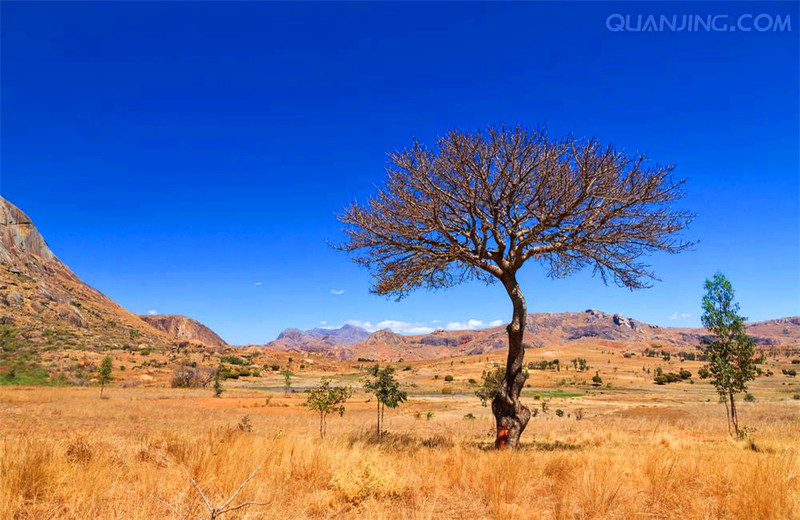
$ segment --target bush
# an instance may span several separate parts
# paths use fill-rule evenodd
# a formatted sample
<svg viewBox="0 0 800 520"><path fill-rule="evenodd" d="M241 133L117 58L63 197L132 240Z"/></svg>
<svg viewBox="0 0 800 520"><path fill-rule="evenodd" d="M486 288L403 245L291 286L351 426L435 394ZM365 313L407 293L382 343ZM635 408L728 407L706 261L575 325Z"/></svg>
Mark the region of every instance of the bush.
<svg viewBox="0 0 800 520"><path fill-rule="evenodd" d="M797 371L794 369L783 369L782 372L785 375L790 377L794 377L797 375Z"/></svg>
<svg viewBox="0 0 800 520"><path fill-rule="evenodd" d="M247 360L236 356L223 356L220 358L220 362L229 364L234 365L238 365L242 366L248 364Z"/></svg>
<svg viewBox="0 0 800 520"><path fill-rule="evenodd" d="M796 400L800 400L800 393L797 393L793 395L793 399Z"/></svg>
<svg viewBox="0 0 800 520"><path fill-rule="evenodd" d="M659 385L662 385L677 382L681 382L687 378L684 378L682 373L668 372L670 373L663 373L660 369L658 369L654 378L654 382ZM683 370L680 372L689 372ZM690 372L687 377L691 376Z"/></svg>
<svg viewBox="0 0 800 520"><path fill-rule="evenodd" d="M452 387L448 386L444 386L441 391L441 393L447 395L451 395L453 394L453 390Z"/></svg>
<svg viewBox="0 0 800 520"><path fill-rule="evenodd" d="M445 376L444 379L445 382L452 382L454 380L453 376L448 374L448 375Z"/></svg>
<svg viewBox="0 0 800 520"><path fill-rule="evenodd" d="M170 382L171 388L205 388L213 376L212 372L206 369L189 367L190 366L181 366L173 372Z"/></svg>
<svg viewBox="0 0 800 520"><path fill-rule="evenodd" d="M746 393L744 397L744 401L747 402L755 402L756 399L755 398L752 394L748 393Z"/></svg>
<svg viewBox="0 0 800 520"><path fill-rule="evenodd" d="M559 417L563 417L564 415L564 411L561 409L556 409L555 414Z"/></svg>
<svg viewBox="0 0 800 520"><path fill-rule="evenodd" d="M473 378L469 378L468 381L469 384L472 385L476 385L477 383L477 381Z"/></svg>
<svg viewBox="0 0 800 520"><path fill-rule="evenodd" d="M475 416L471 413L467 413L469 414L464 415L464 419L467 420L474 420L475 418Z"/></svg>

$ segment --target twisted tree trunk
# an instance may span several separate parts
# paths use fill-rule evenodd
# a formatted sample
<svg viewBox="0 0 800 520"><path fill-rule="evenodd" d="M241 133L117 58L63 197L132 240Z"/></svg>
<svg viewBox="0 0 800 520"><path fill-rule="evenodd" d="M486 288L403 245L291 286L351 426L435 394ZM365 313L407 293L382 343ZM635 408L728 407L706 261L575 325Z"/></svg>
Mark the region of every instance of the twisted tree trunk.
<svg viewBox="0 0 800 520"><path fill-rule="evenodd" d="M492 410L495 417L497 430L495 446L498 450L506 447L515 448L519 445L519 439L531 416L529 409L521 404L519 397L525 381L523 370L524 352L523 339L527 315L525 299L513 274L502 278L503 283L513 303L513 315L511 323L507 327L509 346L505 378L492 402Z"/></svg>

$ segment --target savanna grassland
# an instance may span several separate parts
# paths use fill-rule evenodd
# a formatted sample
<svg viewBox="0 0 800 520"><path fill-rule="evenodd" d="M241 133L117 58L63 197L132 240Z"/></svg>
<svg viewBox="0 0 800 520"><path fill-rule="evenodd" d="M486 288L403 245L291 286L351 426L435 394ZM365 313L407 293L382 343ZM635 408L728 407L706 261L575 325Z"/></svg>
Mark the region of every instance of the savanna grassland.
<svg viewBox="0 0 800 520"><path fill-rule="evenodd" d="M780 372L791 365L788 357L767 358L773 376L759 378L750 386L755 402L740 402L742 424L753 430L745 441L728 438L724 409L710 385L695 376L701 362L636 356L629 358L598 345L530 351L528 361L561 358L562 370L532 370L523 394L525 404L540 411L525 431L522 450L497 452L491 449L494 438L492 414L474 395L475 381L499 356L393 364L410 400L386 415L387 436L376 443L374 401L359 389L363 365L343 363L324 371L319 364L295 368L291 391L285 391L279 372L226 381L224 396L215 399L208 389L171 389L163 372L141 386L113 384L101 401L97 387L0 387L0 515L1 519L94 518L212 518L193 478L213 508L224 504L257 468L261 467L229 506L251 501L258 503L223 514L220 518L490 518L505 519L672 518L800 519L800 398L800 383ZM343 417L329 417L327 438L319 439L317 416L305 406L305 390L325 376L356 389ZM694 380L655 386L652 375L658 366L666 372L688 369ZM585 357L590 369L577 373L568 361L579 355ZM599 386L590 383L596 372L604 379Z"/></svg>

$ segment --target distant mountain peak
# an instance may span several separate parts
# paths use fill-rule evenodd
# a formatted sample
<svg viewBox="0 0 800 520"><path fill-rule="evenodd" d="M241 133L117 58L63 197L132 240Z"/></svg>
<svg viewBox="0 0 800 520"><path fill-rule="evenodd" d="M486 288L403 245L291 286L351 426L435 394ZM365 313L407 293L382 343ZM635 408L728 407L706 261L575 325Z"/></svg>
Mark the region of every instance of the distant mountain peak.
<svg viewBox="0 0 800 520"><path fill-rule="evenodd" d="M360 327L350 324L345 324L338 328L315 328L306 330L302 330L295 328L287 328L279 334L275 341L269 344L285 343L284 347L299 347L313 345L346 346L361 342L367 339L370 335L368 331Z"/></svg>

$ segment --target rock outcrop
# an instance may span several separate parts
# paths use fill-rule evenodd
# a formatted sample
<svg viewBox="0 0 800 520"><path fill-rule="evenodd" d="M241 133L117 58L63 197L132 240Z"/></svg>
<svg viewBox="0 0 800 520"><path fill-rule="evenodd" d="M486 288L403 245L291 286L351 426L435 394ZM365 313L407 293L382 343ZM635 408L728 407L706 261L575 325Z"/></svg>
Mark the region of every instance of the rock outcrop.
<svg viewBox="0 0 800 520"><path fill-rule="evenodd" d="M147 323L155 328L173 336L181 340L194 341L205 344L210 347L223 348L229 346L226 342L212 330L196 320L180 315L143 315L139 317Z"/></svg>

